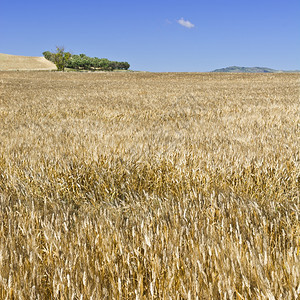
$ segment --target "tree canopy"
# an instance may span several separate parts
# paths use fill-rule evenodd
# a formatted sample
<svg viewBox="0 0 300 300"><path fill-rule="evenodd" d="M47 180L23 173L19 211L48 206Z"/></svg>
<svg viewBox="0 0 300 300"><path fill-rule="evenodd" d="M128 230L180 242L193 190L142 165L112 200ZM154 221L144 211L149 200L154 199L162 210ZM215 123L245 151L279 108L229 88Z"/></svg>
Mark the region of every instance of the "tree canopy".
<svg viewBox="0 0 300 300"><path fill-rule="evenodd" d="M49 60L55 63L59 71L60 70L64 70L64 67L79 70L90 70L94 71L99 70L107 71L120 70L128 70L130 66L128 62L111 61L105 58L91 57L86 56L88 55L82 54L76 55L72 55L68 52L64 52L64 49L58 48L57 49L56 53L51 53L53 52L47 51L43 52L44 57Z"/></svg>
<svg viewBox="0 0 300 300"><path fill-rule="evenodd" d="M56 47L56 52L54 53L49 52L51 51L47 51L43 52L44 57L49 60L55 63L56 66L59 71L64 71L64 70L68 63L71 57L71 53L65 51L64 47Z"/></svg>

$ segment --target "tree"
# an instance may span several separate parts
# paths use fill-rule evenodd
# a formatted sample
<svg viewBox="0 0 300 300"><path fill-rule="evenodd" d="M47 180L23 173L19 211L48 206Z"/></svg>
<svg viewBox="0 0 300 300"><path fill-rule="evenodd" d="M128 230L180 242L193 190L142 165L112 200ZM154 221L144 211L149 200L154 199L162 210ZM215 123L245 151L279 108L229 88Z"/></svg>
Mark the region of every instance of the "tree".
<svg viewBox="0 0 300 300"><path fill-rule="evenodd" d="M128 70L130 68L130 64L127 62L119 62L118 68L122 70Z"/></svg>
<svg viewBox="0 0 300 300"><path fill-rule="evenodd" d="M71 57L71 53L67 52L65 52L64 47L56 47L56 51L54 54L54 62L59 72L60 71L64 71L65 68L67 64Z"/></svg>
<svg viewBox="0 0 300 300"><path fill-rule="evenodd" d="M44 53L43 51L43 56L48 60L52 62L54 62L54 53L52 53L49 51L45 51Z"/></svg>
<svg viewBox="0 0 300 300"><path fill-rule="evenodd" d="M125 62L111 61L105 58L91 57L86 56L88 55L83 54L75 55L77 54L72 55L68 52L65 52L64 47L56 47L56 52L54 53L47 51L43 52L44 57L49 60L55 63L59 71L63 71L66 67L77 70L90 70L95 71L100 70L105 71L122 70L126 70L130 67L129 63Z"/></svg>

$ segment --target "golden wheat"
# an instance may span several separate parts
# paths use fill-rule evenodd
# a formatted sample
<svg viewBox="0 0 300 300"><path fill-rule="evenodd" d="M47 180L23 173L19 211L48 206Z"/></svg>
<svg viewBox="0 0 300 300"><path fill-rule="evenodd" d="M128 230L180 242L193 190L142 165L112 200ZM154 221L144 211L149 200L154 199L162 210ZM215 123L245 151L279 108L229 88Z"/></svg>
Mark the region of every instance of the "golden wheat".
<svg viewBox="0 0 300 300"><path fill-rule="evenodd" d="M90 73L0 72L0 299L300 299L300 267L299 132L299 74L214 74Z"/></svg>

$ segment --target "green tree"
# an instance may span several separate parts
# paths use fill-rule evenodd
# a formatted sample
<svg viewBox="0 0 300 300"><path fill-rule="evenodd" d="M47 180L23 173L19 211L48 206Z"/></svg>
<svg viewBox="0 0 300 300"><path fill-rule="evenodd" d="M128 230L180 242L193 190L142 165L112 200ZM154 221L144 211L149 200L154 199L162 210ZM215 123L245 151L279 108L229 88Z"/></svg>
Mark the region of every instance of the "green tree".
<svg viewBox="0 0 300 300"><path fill-rule="evenodd" d="M64 71L65 68L67 64L71 57L71 53L65 51L64 47L58 47L57 46L56 51L54 54L54 62L59 72L60 71Z"/></svg>
<svg viewBox="0 0 300 300"><path fill-rule="evenodd" d="M44 53L43 51L43 56L48 60L52 62L54 62L54 53L52 53L49 51L45 51Z"/></svg>
<svg viewBox="0 0 300 300"><path fill-rule="evenodd" d="M94 71L99 70L107 71L120 70L126 70L130 67L129 63L125 62L111 61L105 58L91 57L86 56L88 55L83 54L75 55L77 54L72 55L68 52L65 52L64 47L57 47L55 53L48 51L43 52L44 57L49 60L55 63L59 71L63 71L67 67L72 69L81 70L90 70Z"/></svg>
<svg viewBox="0 0 300 300"><path fill-rule="evenodd" d="M131 65L127 62L119 62L118 67L120 69L124 70L128 70L130 66Z"/></svg>

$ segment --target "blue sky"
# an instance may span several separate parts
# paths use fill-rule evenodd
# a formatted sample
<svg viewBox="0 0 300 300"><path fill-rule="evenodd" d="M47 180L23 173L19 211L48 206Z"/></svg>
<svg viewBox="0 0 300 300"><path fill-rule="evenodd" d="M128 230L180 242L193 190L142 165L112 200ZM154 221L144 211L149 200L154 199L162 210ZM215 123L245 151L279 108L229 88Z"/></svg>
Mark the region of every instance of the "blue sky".
<svg viewBox="0 0 300 300"><path fill-rule="evenodd" d="M0 0L0 53L30 56L42 56L42 51L55 50L55 46L63 46L69 51L75 54L84 53L89 56L129 62L132 69L159 72L203 72L234 65L241 66L260 66L287 70L300 69L300 0L154 0L150 1L136 0L86 0L82 1L56 0L46 1Z"/></svg>

